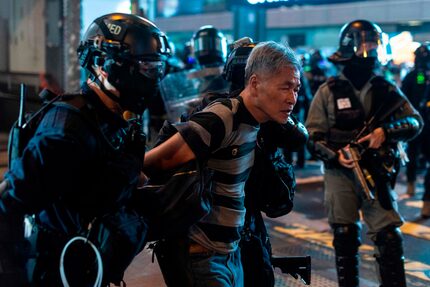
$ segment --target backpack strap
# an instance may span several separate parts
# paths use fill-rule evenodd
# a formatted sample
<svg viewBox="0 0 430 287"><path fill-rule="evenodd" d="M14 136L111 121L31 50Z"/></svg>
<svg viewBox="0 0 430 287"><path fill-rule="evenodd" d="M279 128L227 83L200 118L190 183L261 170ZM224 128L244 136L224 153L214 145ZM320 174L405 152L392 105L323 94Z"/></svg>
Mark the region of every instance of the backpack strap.
<svg viewBox="0 0 430 287"><path fill-rule="evenodd" d="M26 116L26 120L22 127L19 127L17 122L15 122L10 132L8 144L8 156L9 169L12 165L12 161L20 157L23 151L32 137L33 137L40 123L48 111L57 103L61 101L67 101L71 105L79 109L80 109L85 105L85 101L82 97L78 97L79 94L56 94L46 89L39 93L44 102L41 108L35 112Z"/></svg>

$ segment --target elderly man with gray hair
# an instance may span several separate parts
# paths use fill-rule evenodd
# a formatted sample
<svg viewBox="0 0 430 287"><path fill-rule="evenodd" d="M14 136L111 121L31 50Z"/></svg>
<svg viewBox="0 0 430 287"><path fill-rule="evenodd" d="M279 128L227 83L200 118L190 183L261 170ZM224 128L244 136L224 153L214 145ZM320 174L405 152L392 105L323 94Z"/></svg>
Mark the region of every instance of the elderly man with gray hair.
<svg viewBox="0 0 430 287"><path fill-rule="evenodd" d="M300 62L289 47L273 42L262 42L253 49L247 61L245 72L245 88L237 94L233 94L228 97L214 101L201 111L191 115L189 121L175 126L177 132L162 144L149 151L145 156L144 170L153 173L159 171L172 169L184 163L194 160L205 164L213 171L212 184L212 193L213 201L210 213L192 227L184 238L163 241L158 249L157 256L167 286L217 286L221 287L232 286L236 287L243 286L243 274L238 245L245 217L244 198L244 186L254 162L254 151L259 124L269 121L285 124L292 111L297 99L297 93L300 87Z"/></svg>

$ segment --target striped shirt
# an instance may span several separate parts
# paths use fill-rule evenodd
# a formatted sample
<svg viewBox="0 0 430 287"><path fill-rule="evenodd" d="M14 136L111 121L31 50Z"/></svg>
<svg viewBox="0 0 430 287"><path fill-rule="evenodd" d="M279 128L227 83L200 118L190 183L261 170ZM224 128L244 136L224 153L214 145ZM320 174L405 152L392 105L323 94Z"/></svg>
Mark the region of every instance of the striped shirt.
<svg viewBox="0 0 430 287"><path fill-rule="evenodd" d="M241 97L218 100L210 104L203 110L191 116L189 121L176 127L184 139L193 151L198 159L208 162L208 167L214 171L212 180L213 186L213 201L210 213L190 229L190 238L209 249L222 253L228 253L236 250L240 237L240 232L244 224L245 215L244 198L244 186L254 162L254 151L259 125L244 105Z"/></svg>

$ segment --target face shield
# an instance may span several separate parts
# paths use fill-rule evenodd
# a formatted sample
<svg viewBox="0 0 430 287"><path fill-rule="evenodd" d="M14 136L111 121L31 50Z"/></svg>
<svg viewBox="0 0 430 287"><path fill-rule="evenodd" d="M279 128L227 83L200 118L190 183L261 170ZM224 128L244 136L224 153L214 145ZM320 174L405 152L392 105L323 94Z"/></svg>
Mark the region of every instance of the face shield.
<svg viewBox="0 0 430 287"><path fill-rule="evenodd" d="M215 28L210 26L203 26L193 37L192 42L192 46L195 57L197 58L200 65L224 64L227 56L227 41L224 35Z"/></svg>
<svg viewBox="0 0 430 287"><path fill-rule="evenodd" d="M163 79L166 73L166 62L164 61L155 61L139 60L134 62L135 67L137 67L137 71L142 75L149 79L159 81Z"/></svg>
<svg viewBox="0 0 430 287"><path fill-rule="evenodd" d="M201 37L193 41L193 47L194 51L201 51L209 53L212 51L215 51L223 56L223 58L226 58L227 52L227 43L226 38L218 37L218 36L214 38L206 37Z"/></svg>
<svg viewBox="0 0 430 287"><path fill-rule="evenodd" d="M341 29L339 37L339 47L337 51L328 58L328 60L336 64L346 65L350 60L377 64L378 63L383 65L387 63L389 59L387 51L388 35L382 32L381 28L376 24L366 20L355 20L344 25Z"/></svg>
<svg viewBox="0 0 430 287"><path fill-rule="evenodd" d="M377 33L374 31L361 31L356 33L353 38L354 39L349 38L352 43L353 41L352 48L353 52L356 57L364 59L377 59L379 63L383 65L388 62L388 57L386 45L384 44L383 37L382 33Z"/></svg>

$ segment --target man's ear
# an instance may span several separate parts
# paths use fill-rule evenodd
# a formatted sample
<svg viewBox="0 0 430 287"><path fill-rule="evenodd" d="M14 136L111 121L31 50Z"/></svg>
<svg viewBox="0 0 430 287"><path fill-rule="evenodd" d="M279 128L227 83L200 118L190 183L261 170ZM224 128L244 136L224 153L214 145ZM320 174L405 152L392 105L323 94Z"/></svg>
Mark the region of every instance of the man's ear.
<svg viewBox="0 0 430 287"><path fill-rule="evenodd" d="M256 89L258 84L259 84L259 82L258 78L256 74L252 74L249 79L248 81L248 85L251 87L249 88Z"/></svg>

